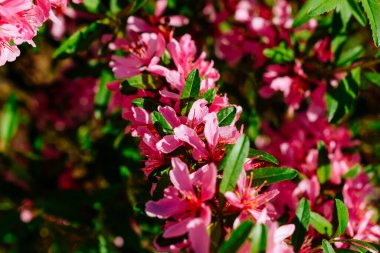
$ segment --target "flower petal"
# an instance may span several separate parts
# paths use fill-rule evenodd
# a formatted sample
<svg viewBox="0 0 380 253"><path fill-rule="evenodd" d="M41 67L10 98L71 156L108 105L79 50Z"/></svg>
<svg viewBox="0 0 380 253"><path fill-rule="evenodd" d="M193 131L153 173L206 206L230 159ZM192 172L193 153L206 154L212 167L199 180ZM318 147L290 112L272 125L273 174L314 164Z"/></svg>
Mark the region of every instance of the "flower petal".
<svg viewBox="0 0 380 253"><path fill-rule="evenodd" d="M187 165L178 158L172 158L172 165L173 169L170 172L170 178L173 184L177 189L185 192L189 192L193 193L193 187L191 183L190 177Z"/></svg>
<svg viewBox="0 0 380 253"><path fill-rule="evenodd" d="M189 239L191 246L190 246L194 252L195 253L207 253L209 252L210 244L210 240L209 236L207 232L207 227L205 223L204 223L202 219L197 218L197 219L192 220L187 226L189 233Z"/></svg>

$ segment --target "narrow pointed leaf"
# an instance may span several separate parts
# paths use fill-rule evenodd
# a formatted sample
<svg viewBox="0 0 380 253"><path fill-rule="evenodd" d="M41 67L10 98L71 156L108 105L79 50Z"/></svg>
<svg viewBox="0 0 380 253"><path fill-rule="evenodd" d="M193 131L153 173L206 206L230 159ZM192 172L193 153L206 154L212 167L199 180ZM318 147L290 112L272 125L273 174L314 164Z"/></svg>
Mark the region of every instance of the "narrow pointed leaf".
<svg viewBox="0 0 380 253"><path fill-rule="evenodd" d="M204 93L203 93L201 97L204 98L210 105L213 102L216 95L216 91L215 88L211 88L208 90Z"/></svg>
<svg viewBox="0 0 380 253"><path fill-rule="evenodd" d="M196 69L192 71L191 71L186 80L186 83L182 92L180 99L180 104L182 116L189 112L190 109L194 101L198 98L200 90L200 86L201 82L199 71Z"/></svg>
<svg viewBox="0 0 380 253"><path fill-rule="evenodd" d="M53 58L56 59L64 58L77 53L81 51L88 50L92 42L100 38L102 34L106 31L107 27L103 21L98 21L93 23L88 26L83 28L76 32L67 39L58 47L54 53Z"/></svg>
<svg viewBox="0 0 380 253"><path fill-rule="evenodd" d="M297 176L297 171L291 168L265 167L267 168L259 168L251 171L249 172L253 174L253 185L257 186L262 184L262 183L266 182L267 185L281 181L287 180L291 180Z"/></svg>
<svg viewBox="0 0 380 253"><path fill-rule="evenodd" d="M222 253L237 252L246 240L250 233L253 227L253 223L250 221L243 221L237 229L233 230L232 234L228 240L224 242L218 251L218 253Z"/></svg>
<svg viewBox="0 0 380 253"><path fill-rule="evenodd" d="M380 45L380 1L376 0L362 0L362 5L367 16L371 27L374 43L378 48Z"/></svg>
<svg viewBox="0 0 380 253"><path fill-rule="evenodd" d="M330 11L334 9L340 4L341 0L327 0L329 1L323 0L314 0L313 3L314 3L311 9L308 11L309 15L314 16L323 14Z"/></svg>
<svg viewBox="0 0 380 253"><path fill-rule="evenodd" d="M360 25L365 26L367 22L365 15L360 6L358 2L359 1L353 0L347 0L347 2L350 8L353 15Z"/></svg>
<svg viewBox="0 0 380 253"><path fill-rule="evenodd" d="M335 251L331 245L327 240L323 240L322 243L323 253L335 253Z"/></svg>
<svg viewBox="0 0 380 253"><path fill-rule="evenodd" d="M12 93L8 98L7 101L3 107L3 109L1 113L0 126L0 138L4 145L8 145L7 144L15 134L18 127L19 121L19 116L17 110L17 101L16 94Z"/></svg>
<svg viewBox="0 0 380 253"><path fill-rule="evenodd" d="M173 129L172 127L166 120L163 116L163 115L156 111L155 111L151 113L151 119L154 126L158 133L162 136L164 136L168 134L173 134Z"/></svg>
<svg viewBox="0 0 380 253"><path fill-rule="evenodd" d="M232 123L236 116L236 107L232 106L221 109L218 113L217 116L219 124L220 127L227 126L228 126Z"/></svg>
<svg viewBox="0 0 380 253"><path fill-rule="evenodd" d="M243 169L244 162L248 154L249 150L249 139L246 135L242 135L233 147L227 154L224 159L226 159L221 168L223 171L223 176L220 187L220 193L224 193L228 191L232 191L235 187L238 179Z"/></svg>
<svg viewBox="0 0 380 253"><path fill-rule="evenodd" d="M266 249L267 241L267 230L265 225L263 224L257 224L254 228L251 237L251 248L250 253L265 253Z"/></svg>
<svg viewBox="0 0 380 253"><path fill-rule="evenodd" d="M310 219L310 205L308 201L304 198L302 198L297 207L296 213L296 217L294 219L292 223L296 225L295 231L292 237L292 243L294 246L294 250L297 252L301 247L305 239L305 234L307 233L309 225Z"/></svg>
<svg viewBox="0 0 380 253"><path fill-rule="evenodd" d="M256 160L269 162L274 164L277 165L279 164L279 161L273 156L266 152L250 148L248 157L250 158L254 158Z"/></svg>
<svg viewBox="0 0 380 253"><path fill-rule="evenodd" d="M380 244L370 242L366 242L361 240L353 239L337 239L339 240L334 240L334 242L343 242L347 244L354 245L359 247L363 247L369 249L380 252Z"/></svg>
<svg viewBox="0 0 380 253"><path fill-rule="evenodd" d="M311 212L310 217L310 222L311 226L321 234L322 234L326 235L330 237L332 234L332 225L329 221L319 214L314 212Z"/></svg>
<svg viewBox="0 0 380 253"><path fill-rule="evenodd" d="M334 219L336 222L334 223L337 223L337 227L334 237L337 237L341 235L346 229L348 224L349 216L348 210L344 203L339 199L335 199L335 206Z"/></svg>
<svg viewBox="0 0 380 253"><path fill-rule="evenodd" d="M293 24L293 28L301 26L306 23L306 22L312 18L309 14L308 12L310 11L314 4L314 0L307 0L307 2L303 4L299 11L297 13L294 19ZM316 2L321 1L323 0L319 0Z"/></svg>

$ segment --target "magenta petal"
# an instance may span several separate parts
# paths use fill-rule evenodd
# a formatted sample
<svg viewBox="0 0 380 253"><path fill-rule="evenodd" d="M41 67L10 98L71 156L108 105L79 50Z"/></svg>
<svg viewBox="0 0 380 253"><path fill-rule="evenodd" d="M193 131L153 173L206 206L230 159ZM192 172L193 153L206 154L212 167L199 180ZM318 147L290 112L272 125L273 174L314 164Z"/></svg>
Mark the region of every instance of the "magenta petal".
<svg viewBox="0 0 380 253"><path fill-rule="evenodd" d="M217 174L216 167L214 163L212 163L202 167L201 170L205 172L204 173L202 179L202 184L201 197L202 201L205 201L210 199L214 197L215 191L216 182Z"/></svg>
<svg viewBox="0 0 380 253"><path fill-rule="evenodd" d="M194 148L193 153L194 158L197 160L201 158L203 158L207 159L208 157L208 151L206 150L204 142L203 142L193 129L183 125L180 126L175 128L174 131L177 138L182 141L187 143L193 147Z"/></svg>
<svg viewBox="0 0 380 253"><path fill-rule="evenodd" d="M193 192L193 187L191 183L190 177L187 165L178 158L172 158L172 165L173 169L170 172L170 178L174 186L179 190L186 192Z"/></svg>
<svg viewBox="0 0 380 253"><path fill-rule="evenodd" d="M196 253L207 253L209 252L210 244L210 239L207 231L207 227L205 223L204 223L202 219L197 218L197 219L192 220L187 226L189 233L189 239L191 246L192 250Z"/></svg>
<svg viewBox="0 0 380 253"><path fill-rule="evenodd" d="M182 145L182 142L177 139L174 135L166 135L156 144L156 148L163 153L170 153Z"/></svg>
<svg viewBox="0 0 380 253"><path fill-rule="evenodd" d="M241 203L241 201L237 196L235 193L231 192L226 192L224 195L230 204L234 206L239 208L243 206Z"/></svg>
<svg viewBox="0 0 380 253"><path fill-rule="evenodd" d="M189 112L188 117L188 125L194 128L200 124L204 119L208 113L209 110L207 106L208 102L204 99L200 99L196 101L195 101L192 106Z"/></svg>
<svg viewBox="0 0 380 253"><path fill-rule="evenodd" d="M146 22L142 19L135 16L130 16L127 21L127 25L128 29L137 32L150 32L154 29L150 27L147 22Z"/></svg>
<svg viewBox="0 0 380 253"><path fill-rule="evenodd" d="M137 107L132 107L133 115L133 116L136 122L142 124L146 125L151 123L150 115L149 114L145 109Z"/></svg>
<svg viewBox="0 0 380 253"><path fill-rule="evenodd" d="M214 112L207 115L206 120L205 126L204 133L210 149L210 152L212 152L216 147L218 143L219 137L219 128L217 116L215 112Z"/></svg>
<svg viewBox="0 0 380 253"><path fill-rule="evenodd" d="M145 210L147 215L151 217L156 217L161 219L165 219L175 214L179 211L178 209L179 203L180 203L178 199L160 199L162 200L154 201L150 201L146 203Z"/></svg>
<svg viewBox="0 0 380 253"><path fill-rule="evenodd" d="M163 107L159 106L158 109L158 110L162 115L168 122L172 127L177 127L182 124L181 123L181 122L177 116L177 115L174 109L168 106Z"/></svg>
<svg viewBox="0 0 380 253"><path fill-rule="evenodd" d="M187 225L193 218L192 216L181 221L167 227L164 232L163 235L164 239L165 238L175 237L183 235L187 232Z"/></svg>
<svg viewBox="0 0 380 253"><path fill-rule="evenodd" d="M291 224L287 224L289 225L284 225L277 228L274 234L274 239L275 243L279 243L281 242L292 235L295 229L295 225Z"/></svg>

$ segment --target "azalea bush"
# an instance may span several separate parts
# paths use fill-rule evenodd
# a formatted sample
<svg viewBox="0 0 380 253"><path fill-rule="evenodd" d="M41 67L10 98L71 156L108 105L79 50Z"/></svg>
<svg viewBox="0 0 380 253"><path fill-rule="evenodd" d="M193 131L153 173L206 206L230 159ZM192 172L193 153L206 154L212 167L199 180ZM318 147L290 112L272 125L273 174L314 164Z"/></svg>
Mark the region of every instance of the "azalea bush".
<svg viewBox="0 0 380 253"><path fill-rule="evenodd" d="M214 252L287 253L380 252L379 202L380 164L380 123L378 103L380 96L380 2L376 0L214 0L181 1L167 0L0 0L0 252L186 252L203 253Z"/></svg>

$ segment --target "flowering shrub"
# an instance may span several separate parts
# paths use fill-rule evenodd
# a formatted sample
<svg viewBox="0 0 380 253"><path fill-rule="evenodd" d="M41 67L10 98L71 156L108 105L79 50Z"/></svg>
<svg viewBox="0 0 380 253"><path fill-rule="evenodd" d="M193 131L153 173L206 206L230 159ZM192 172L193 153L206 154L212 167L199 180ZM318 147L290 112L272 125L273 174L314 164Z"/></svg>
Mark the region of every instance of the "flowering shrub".
<svg viewBox="0 0 380 253"><path fill-rule="evenodd" d="M286 253L379 252L380 234L378 197L379 169L378 121L379 51L380 4L370 0L320 1L249 1L245 0L201 1L110 1L0 1L1 74L0 99L2 105L0 127L0 248L5 251L122 252L247 252Z"/></svg>

